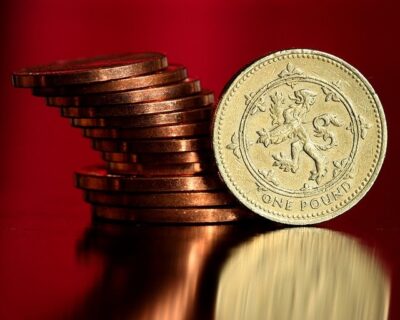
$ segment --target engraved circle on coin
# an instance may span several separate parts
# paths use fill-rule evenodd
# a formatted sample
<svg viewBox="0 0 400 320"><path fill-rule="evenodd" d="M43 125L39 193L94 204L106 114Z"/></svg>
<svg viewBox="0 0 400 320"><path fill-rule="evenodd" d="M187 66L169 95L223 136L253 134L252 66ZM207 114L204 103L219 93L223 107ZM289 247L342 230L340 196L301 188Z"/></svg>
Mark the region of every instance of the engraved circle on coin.
<svg viewBox="0 0 400 320"><path fill-rule="evenodd" d="M350 103L339 89L340 83L331 84L319 79L304 75L302 71L289 63L276 79L268 83L255 93L246 97L246 107L238 130L240 154L245 164L261 188L268 187L283 195L302 197L306 194L315 194L324 190L339 181L352 170L352 162L348 159L353 159L357 150L359 130L357 120ZM342 132L341 136L350 142L346 145L353 147L349 150L343 150L343 165L340 169L329 168L326 158L331 158L323 154L334 148L342 147L331 127L340 128ZM304 177L297 189L285 188L283 184L293 174L300 174ZM270 151L270 157L265 151L275 145L279 147L285 146L285 151L277 152ZM256 117L262 118L262 124L268 123L268 127L256 125L261 119L252 120ZM344 110L332 111L342 107L348 114L337 114ZM317 109L309 119L312 109ZM259 157L262 148L263 156ZM303 170L307 166L311 170ZM354 128L351 131L345 128Z"/></svg>
<svg viewBox="0 0 400 320"><path fill-rule="evenodd" d="M387 141L386 119L380 101L370 84L356 69L344 61L332 55L312 50L294 49L271 54L247 66L233 79L221 98L216 111L213 132L213 146L217 164L222 179L239 201L254 212L277 222L299 225L317 223L331 219L353 207L368 191L376 179L384 159Z"/></svg>

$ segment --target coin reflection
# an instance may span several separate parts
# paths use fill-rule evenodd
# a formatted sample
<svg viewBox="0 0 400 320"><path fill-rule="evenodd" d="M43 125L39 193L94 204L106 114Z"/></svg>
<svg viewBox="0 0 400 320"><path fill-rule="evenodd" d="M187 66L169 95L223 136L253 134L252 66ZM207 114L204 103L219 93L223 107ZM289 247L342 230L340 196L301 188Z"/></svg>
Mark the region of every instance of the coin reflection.
<svg viewBox="0 0 400 320"><path fill-rule="evenodd" d="M378 259L356 240L338 232L312 228L295 228L282 230L257 236L234 250L222 269L218 285L215 315L216 319L283 319L387 319L390 293L389 277Z"/></svg>
<svg viewBox="0 0 400 320"><path fill-rule="evenodd" d="M87 294L85 300L74 310L73 319L170 319L174 320L185 319L212 319L215 294L215 279L218 272L212 271L223 263L223 253L226 246L234 247L241 241L255 235L251 230L240 232L242 226L236 225L163 226L127 226L115 224L99 224L89 228L80 243L78 252L80 256L93 261L100 261L103 270L102 274L91 290ZM207 277L208 272L212 275Z"/></svg>

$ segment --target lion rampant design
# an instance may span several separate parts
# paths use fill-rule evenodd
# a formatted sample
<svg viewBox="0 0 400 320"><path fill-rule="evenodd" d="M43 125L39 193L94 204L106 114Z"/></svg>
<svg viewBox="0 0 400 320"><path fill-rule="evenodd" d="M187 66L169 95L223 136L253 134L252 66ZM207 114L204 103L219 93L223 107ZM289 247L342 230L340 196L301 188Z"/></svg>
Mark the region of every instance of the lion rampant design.
<svg viewBox="0 0 400 320"><path fill-rule="evenodd" d="M294 91L294 96L288 98L294 102L288 106L284 106L284 97L276 92L270 96L272 104L269 110L271 116L273 128L269 130L263 128L261 131L256 131L259 136L257 143L263 144L266 149L270 145L276 145L288 140L291 142L291 151L289 156L281 153L272 155L274 161L273 165L277 166L285 172L289 172L296 173L299 167L299 157L302 151L314 161L315 165L315 169L311 171L309 180L313 180L319 185L322 179L327 173L327 161L322 152L327 150L337 145L337 142L333 134L327 131L327 127L331 124L338 127L342 125L339 119L333 114L328 113L320 115L314 118L312 122L314 129L314 136L322 138L325 144L318 144L312 141L304 126L304 118L316 101L317 93L307 89Z"/></svg>

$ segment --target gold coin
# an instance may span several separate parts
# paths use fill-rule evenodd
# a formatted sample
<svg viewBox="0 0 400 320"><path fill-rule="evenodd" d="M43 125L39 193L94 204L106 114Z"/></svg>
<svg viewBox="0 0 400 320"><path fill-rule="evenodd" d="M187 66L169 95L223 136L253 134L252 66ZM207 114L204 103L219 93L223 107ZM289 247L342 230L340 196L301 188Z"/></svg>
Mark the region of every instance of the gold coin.
<svg viewBox="0 0 400 320"><path fill-rule="evenodd" d="M356 69L337 57L317 51L297 49L278 52L267 56L246 67L232 82L223 95L216 112L213 131L213 145L217 163L222 178L236 197L251 210L269 219L282 223L298 225L311 224L331 219L351 208L363 197L373 184L379 172L385 155L387 135L385 117L380 101L370 84Z"/></svg>

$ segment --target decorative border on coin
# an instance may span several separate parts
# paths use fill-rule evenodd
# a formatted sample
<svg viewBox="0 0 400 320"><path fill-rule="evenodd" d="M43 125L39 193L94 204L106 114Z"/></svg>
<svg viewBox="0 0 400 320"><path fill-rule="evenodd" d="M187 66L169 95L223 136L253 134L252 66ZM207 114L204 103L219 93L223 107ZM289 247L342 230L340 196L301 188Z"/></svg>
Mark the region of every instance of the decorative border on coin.
<svg viewBox="0 0 400 320"><path fill-rule="evenodd" d="M344 176L349 174L348 172L351 168L351 161L344 161L343 165L334 172L337 172L331 180L325 184L316 188L311 188L306 185L300 190L286 190L280 187L278 182L274 177L273 171L261 172L253 164L247 151L249 150L250 144L245 137L245 133L249 117L255 114L254 110L259 110L260 104L258 104L259 100L268 92L282 85L288 85L293 87L300 82L307 82L319 85L322 90L329 90L329 94L333 96L336 102L341 102L345 107L351 119L350 125L352 129L353 139L352 149L349 155L346 159L353 159L354 158L358 148L359 133L360 131L356 116L352 108L350 103L342 93L335 86L320 79L304 76L300 77L295 74L284 78L279 78L272 81L256 92L248 102L238 130L239 141L238 145L241 157L249 171L257 182L258 187L271 188L276 192L285 195L294 197L309 196L322 192L331 187L340 179ZM322 121L322 125L328 126L333 120L329 118L329 114L326 114L325 120L322 116L313 120L317 124ZM330 143L334 143L332 137L328 137L327 140L332 139Z"/></svg>

